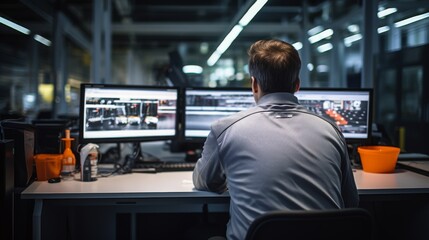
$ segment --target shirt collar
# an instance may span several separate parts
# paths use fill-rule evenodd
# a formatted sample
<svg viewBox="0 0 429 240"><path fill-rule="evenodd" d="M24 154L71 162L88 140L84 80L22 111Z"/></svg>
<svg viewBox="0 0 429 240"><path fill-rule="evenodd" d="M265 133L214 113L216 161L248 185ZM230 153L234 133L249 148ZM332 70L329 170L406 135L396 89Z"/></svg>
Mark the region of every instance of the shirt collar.
<svg viewBox="0 0 429 240"><path fill-rule="evenodd" d="M295 104L299 104L297 97L296 98L293 94L285 92L277 92L275 93L270 93L265 95L260 98L257 104L258 105L262 105L279 104L283 104L286 102L291 102Z"/></svg>

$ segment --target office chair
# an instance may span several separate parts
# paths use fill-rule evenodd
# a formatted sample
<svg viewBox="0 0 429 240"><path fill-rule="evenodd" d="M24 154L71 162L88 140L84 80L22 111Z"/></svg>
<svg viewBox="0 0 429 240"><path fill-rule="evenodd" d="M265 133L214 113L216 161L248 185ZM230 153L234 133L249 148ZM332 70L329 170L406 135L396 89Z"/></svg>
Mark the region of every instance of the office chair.
<svg viewBox="0 0 429 240"><path fill-rule="evenodd" d="M318 239L337 240L335 239L362 240L373 239L373 222L372 217L367 210L357 208L351 208L347 209L321 210L295 210L275 211L264 214L254 220L247 231L246 240L264 240L295 239L304 240L309 239L313 240Z"/></svg>

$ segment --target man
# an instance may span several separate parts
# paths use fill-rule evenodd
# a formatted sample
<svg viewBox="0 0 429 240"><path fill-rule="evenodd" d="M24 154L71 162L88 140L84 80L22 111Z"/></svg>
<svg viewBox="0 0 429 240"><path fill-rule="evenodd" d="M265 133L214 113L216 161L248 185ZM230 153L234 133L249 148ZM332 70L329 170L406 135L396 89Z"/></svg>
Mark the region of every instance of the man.
<svg viewBox="0 0 429 240"><path fill-rule="evenodd" d="M230 220L227 227L227 240L243 240L250 224L258 216L269 211L287 209L293 210L332 209L357 206L359 200L348 156L347 147L343 136L336 125L310 112L300 105L294 94L300 87L299 74L301 63L298 53L290 44L277 40L264 40L254 43L249 50L249 71L251 75L252 90L257 106L221 120L213 124L204 146L202 156L198 161L193 173L193 181L196 189L221 193L228 190L230 197Z"/></svg>

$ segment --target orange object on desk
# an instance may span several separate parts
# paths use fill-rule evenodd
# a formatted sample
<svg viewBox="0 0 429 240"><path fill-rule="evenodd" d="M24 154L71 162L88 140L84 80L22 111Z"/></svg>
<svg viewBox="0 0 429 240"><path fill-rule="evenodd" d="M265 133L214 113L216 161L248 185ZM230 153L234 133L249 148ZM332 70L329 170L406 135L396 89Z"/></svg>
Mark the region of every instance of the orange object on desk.
<svg viewBox="0 0 429 240"><path fill-rule="evenodd" d="M66 128L65 133L65 138L61 138L63 139L65 148L62 155L63 156L61 174L63 175L67 175L72 173L75 169L76 159L74 154L71 149L71 143L74 139L70 137L70 130Z"/></svg>
<svg viewBox="0 0 429 240"><path fill-rule="evenodd" d="M34 156L35 164L36 162L36 167L37 181L45 181L51 178L58 178L60 175L61 170L62 166L62 161L63 155L61 154L38 154Z"/></svg>
<svg viewBox="0 0 429 240"><path fill-rule="evenodd" d="M364 172L381 173L386 173L393 172L395 169L398 157L400 152L400 148L391 146L358 146L358 152L360 156L362 167Z"/></svg>

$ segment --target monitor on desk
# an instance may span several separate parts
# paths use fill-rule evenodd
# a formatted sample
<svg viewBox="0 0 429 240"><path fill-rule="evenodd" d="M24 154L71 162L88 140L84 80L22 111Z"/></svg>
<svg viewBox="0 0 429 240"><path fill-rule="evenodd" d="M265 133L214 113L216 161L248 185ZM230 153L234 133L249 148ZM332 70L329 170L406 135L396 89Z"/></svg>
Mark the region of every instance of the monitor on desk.
<svg viewBox="0 0 429 240"><path fill-rule="evenodd" d="M80 131L79 137L80 143L107 143L130 142L137 142L173 139L176 135L177 131L177 106L179 94L178 88L174 87L126 85L90 84L81 84L79 129Z"/></svg>
<svg viewBox="0 0 429 240"><path fill-rule="evenodd" d="M183 135L185 143L189 146L202 145L209 133L211 124L215 121L219 119L249 108L255 105L255 103L251 89L247 88L187 88L184 90L185 102L184 106L183 127Z"/></svg>
<svg viewBox="0 0 429 240"><path fill-rule="evenodd" d="M295 95L301 104L317 114L333 121L341 130L347 142L351 144L356 143L366 143L370 140L370 136L372 123L372 102L373 94L372 89L307 89L303 88L296 92Z"/></svg>

